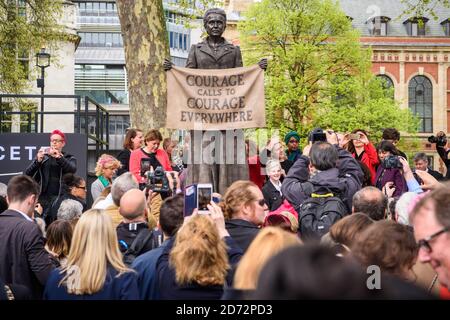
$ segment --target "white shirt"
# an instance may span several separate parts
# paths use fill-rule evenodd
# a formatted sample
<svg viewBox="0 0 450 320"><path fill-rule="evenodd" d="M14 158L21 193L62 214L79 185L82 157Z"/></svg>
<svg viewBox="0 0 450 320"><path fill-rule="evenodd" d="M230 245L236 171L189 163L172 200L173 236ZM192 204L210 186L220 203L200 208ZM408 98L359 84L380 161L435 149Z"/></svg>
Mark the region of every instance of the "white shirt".
<svg viewBox="0 0 450 320"><path fill-rule="evenodd" d="M107 197L103 200L99 201L93 208L94 209L105 209L114 204L111 193L107 195Z"/></svg>
<svg viewBox="0 0 450 320"><path fill-rule="evenodd" d="M277 184L276 184L271 180L269 180L275 188L280 194L282 196L281 187L281 183L279 180Z"/></svg>

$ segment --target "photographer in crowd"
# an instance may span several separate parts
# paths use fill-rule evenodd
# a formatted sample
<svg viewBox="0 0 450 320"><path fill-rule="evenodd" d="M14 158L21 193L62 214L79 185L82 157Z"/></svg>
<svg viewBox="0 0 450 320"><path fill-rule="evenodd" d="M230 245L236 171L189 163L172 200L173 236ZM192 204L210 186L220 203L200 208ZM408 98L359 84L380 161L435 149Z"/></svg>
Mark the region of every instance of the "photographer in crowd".
<svg viewBox="0 0 450 320"><path fill-rule="evenodd" d="M61 195L62 193L62 176L68 173L75 173L77 169L76 157L62 151L66 143L66 139L64 133L59 130L53 130L50 136L50 148L41 148L33 161L25 171L25 174L31 177L40 184L40 191L39 202L44 209L43 216L46 221L47 225L52 221L47 220L50 218L49 212L52 206Z"/></svg>
<svg viewBox="0 0 450 320"><path fill-rule="evenodd" d="M172 171L172 169L169 158L167 154L163 149L159 149L160 144L163 138L160 132L156 128L148 131L145 135L144 140L145 146L141 148L135 150L131 153L129 167L130 165L130 172L136 177L137 181L141 184L146 182L144 177L141 174L141 159L146 158L150 158L150 163L154 170L158 167L162 167L166 171Z"/></svg>
<svg viewBox="0 0 450 320"><path fill-rule="evenodd" d="M293 165L283 183L281 190L285 198L292 204L299 214L302 237L307 233L318 235L323 235L334 221L329 221L335 218L338 219L351 212L353 194L361 188L363 174L359 165L349 152L339 147L337 134L332 131L324 131L318 128L313 130L310 135L311 144L303 149L303 153ZM340 213L327 220L330 224L320 225L321 213L326 213L326 205L333 200L333 210ZM311 205L307 208L303 208L302 204L308 200ZM307 216L304 209L312 210L311 215Z"/></svg>
<svg viewBox="0 0 450 320"><path fill-rule="evenodd" d="M405 153L401 151L397 148L397 144L399 143L400 137L400 132L395 128L387 128L383 130L382 137L382 141L386 141L390 142L396 147L399 154L401 156L406 159L407 159L407 157Z"/></svg>
<svg viewBox="0 0 450 320"><path fill-rule="evenodd" d="M427 140L431 143L435 143L436 145L436 149L440 157L444 163L447 169L445 179L450 179L450 159L448 159L448 155L450 151L450 148L447 147L447 138L444 132L440 131L441 132L438 132L436 136L430 136Z"/></svg>
<svg viewBox="0 0 450 320"><path fill-rule="evenodd" d="M380 161L376 174L375 185L378 189L383 190L383 187L389 182L393 182L388 186L395 189L392 196L395 197L401 196L403 193L407 191L407 186L401 170L403 167L402 163L399 160L400 153L396 148L394 144L388 141L382 141L378 146L377 150Z"/></svg>

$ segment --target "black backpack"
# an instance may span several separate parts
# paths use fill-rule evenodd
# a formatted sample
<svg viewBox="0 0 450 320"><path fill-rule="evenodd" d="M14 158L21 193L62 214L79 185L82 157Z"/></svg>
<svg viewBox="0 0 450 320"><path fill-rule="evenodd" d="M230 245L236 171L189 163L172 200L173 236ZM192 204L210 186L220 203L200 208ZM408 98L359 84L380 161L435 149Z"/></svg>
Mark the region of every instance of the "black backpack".
<svg viewBox="0 0 450 320"><path fill-rule="evenodd" d="M123 255L123 260L126 265L130 266L138 256L146 252L156 248L160 246L163 240L163 236L161 231L156 228L152 230L147 228L144 228L138 233L130 246Z"/></svg>
<svg viewBox="0 0 450 320"><path fill-rule="evenodd" d="M330 227L336 222L348 214L348 210L343 200L341 199L339 194L335 194L331 190L327 190L327 193L318 194L313 192L313 185L308 182L303 184L304 191L309 198L304 201L298 208L299 218L299 231L302 239L307 241L312 240L318 240L329 231Z"/></svg>

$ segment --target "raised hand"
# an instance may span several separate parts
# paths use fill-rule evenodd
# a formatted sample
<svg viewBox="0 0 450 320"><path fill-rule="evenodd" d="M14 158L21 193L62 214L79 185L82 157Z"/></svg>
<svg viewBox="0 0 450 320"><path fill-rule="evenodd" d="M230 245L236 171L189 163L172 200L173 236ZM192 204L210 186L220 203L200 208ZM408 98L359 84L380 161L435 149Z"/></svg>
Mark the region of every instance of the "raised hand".
<svg viewBox="0 0 450 320"><path fill-rule="evenodd" d="M268 65L268 62L266 58L261 59L258 63L259 67L264 70L266 70Z"/></svg>
<svg viewBox="0 0 450 320"><path fill-rule="evenodd" d="M172 69L173 63L169 60L166 58L165 57L163 64L164 71L168 71Z"/></svg>

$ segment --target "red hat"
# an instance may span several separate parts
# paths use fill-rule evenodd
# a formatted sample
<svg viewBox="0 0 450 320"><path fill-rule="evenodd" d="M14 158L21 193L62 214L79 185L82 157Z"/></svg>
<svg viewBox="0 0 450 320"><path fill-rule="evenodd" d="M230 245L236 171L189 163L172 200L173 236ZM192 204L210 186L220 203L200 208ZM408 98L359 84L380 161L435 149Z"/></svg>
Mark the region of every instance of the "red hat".
<svg viewBox="0 0 450 320"><path fill-rule="evenodd" d="M51 133L51 135L54 135L55 134L60 136L64 142L66 141L65 134L61 131L57 129L55 131L54 129Z"/></svg>
<svg viewBox="0 0 450 320"><path fill-rule="evenodd" d="M298 219L298 214L290 203L285 199L283 203L277 210L271 212L265 217L264 226L277 225L283 222L289 225L292 232L297 232L299 226Z"/></svg>

